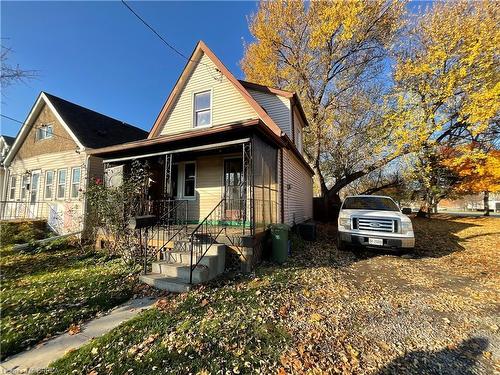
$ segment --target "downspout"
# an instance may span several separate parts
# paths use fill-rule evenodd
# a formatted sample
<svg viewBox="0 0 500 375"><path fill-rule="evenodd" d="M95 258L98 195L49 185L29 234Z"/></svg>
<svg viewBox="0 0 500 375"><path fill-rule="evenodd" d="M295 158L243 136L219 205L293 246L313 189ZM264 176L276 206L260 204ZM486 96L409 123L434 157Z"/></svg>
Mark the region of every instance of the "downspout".
<svg viewBox="0 0 500 375"><path fill-rule="evenodd" d="M280 203L281 219L281 223L285 223L284 216L284 181L283 160L283 148L281 148L280 151L280 197L281 205Z"/></svg>

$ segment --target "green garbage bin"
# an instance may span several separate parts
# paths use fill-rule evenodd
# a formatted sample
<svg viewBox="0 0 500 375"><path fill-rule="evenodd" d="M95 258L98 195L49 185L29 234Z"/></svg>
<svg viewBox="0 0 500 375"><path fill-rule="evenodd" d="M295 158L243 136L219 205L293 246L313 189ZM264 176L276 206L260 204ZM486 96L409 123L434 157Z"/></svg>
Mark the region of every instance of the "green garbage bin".
<svg viewBox="0 0 500 375"><path fill-rule="evenodd" d="M287 260L288 254L288 240L289 226L285 224L271 224L270 229L272 240L272 261L279 263L283 263Z"/></svg>

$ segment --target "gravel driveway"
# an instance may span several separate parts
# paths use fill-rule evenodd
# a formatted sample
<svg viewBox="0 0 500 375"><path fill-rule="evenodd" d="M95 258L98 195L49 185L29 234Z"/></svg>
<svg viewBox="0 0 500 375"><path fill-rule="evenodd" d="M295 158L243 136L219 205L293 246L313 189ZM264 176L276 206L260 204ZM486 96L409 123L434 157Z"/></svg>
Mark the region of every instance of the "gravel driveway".
<svg viewBox="0 0 500 375"><path fill-rule="evenodd" d="M500 344L499 331L500 319L499 270L500 218L459 218L439 215L432 219L414 219L417 242L416 250L403 255L383 254L378 252L361 250L340 252L333 248L334 227L321 226L321 241L313 245L304 245L303 266L297 284L301 285L302 293L289 296L292 305L287 324L293 332L295 347L282 357L283 370L290 374L321 370L329 373L396 374L491 374L500 369ZM311 316L305 324L303 316Z"/></svg>

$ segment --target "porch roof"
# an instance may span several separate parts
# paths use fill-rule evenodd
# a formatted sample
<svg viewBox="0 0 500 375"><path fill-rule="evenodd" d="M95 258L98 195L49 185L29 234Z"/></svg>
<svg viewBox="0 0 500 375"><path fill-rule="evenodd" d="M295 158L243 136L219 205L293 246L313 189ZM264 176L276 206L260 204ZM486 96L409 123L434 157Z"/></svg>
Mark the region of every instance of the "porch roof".
<svg viewBox="0 0 500 375"><path fill-rule="evenodd" d="M285 147L292 151L297 158L301 162L311 175L314 175L314 171L286 134L284 134L280 137L273 132L270 128L259 119L254 119L246 121L217 126L207 129L198 129L177 134L160 136L153 138L130 142L98 149L89 150L88 154L94 155L108 160L121 159L130 159L142 156L153 156L150 154L161 154L170 151L182 150L189 147L196 148L204 145L211 146L218 144L228 143L232 141L239 140L244 137L248 137L256 133L262 136L262 139L279 147Z"/></svg>
<svg viewBox="0 0 500 375"><path fill-rule="evenodd" d="M98 149L90 150L89 154L107 159L111 158L131 156L137 156L157 152L159 153L185 147L193 147L215 143L225 142L237 139L239 137L248 136L253 132L258 132L265 136L265 138L278 146L283 147L286 142L270 131L269 128L258 119L254 119L246 121L217 126L207 129L196 129L191 131L145 139L102 148Z"/></svg>

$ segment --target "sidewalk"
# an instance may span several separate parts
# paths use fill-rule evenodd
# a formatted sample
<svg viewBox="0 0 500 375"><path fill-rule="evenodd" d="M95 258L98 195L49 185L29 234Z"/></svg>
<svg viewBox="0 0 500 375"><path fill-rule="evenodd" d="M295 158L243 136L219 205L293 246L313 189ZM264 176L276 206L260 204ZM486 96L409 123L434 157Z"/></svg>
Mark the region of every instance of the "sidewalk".
<svg viewBox="0 0 500 375"><path fill-rule="evenodd" d="M26 351L17 354L0 363L0 373L5 374L13 374L33 372L47 367L50 363L64 355L68 350L77 348L89 342L92 338L100 336L106 333L125 321L134 317L142 311L152 306L157 299L151 297L137 299L131 300L113 309L106 315L90 321L82 325L81 332L74 335L67 333L60 335Z"/></svg>

